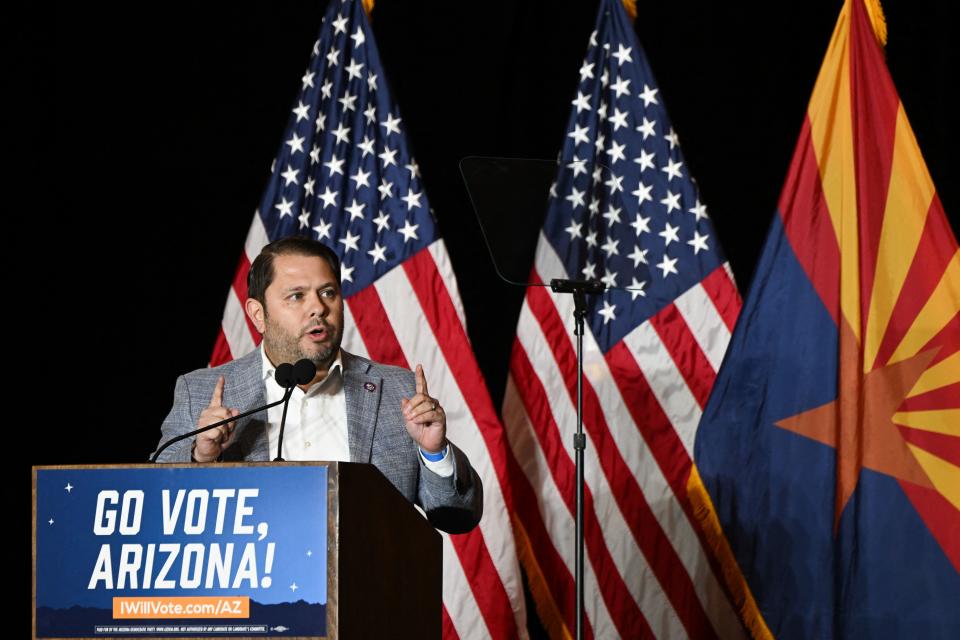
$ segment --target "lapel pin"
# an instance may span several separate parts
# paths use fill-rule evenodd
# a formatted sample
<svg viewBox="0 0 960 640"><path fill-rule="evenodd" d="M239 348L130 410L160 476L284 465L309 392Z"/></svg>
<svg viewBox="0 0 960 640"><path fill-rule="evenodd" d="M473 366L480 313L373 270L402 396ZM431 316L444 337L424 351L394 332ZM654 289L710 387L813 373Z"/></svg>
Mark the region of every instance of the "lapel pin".
<svg viewBox="0 0 960 640"><path fill-rule="evenodd" d="M374 383L370 382L365 382L363 386L368 392L372 392L376 390L376 386Z"/></svg>

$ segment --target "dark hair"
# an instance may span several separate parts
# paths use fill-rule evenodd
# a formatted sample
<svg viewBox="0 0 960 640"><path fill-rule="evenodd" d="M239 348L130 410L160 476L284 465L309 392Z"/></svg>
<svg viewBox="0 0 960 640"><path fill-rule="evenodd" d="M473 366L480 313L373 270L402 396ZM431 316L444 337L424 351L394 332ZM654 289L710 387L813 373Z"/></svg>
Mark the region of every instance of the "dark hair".
<svg viewBox="0 0 960 640"><path fill-rule="evenodd" d="M247 278L248 296L257 300L266 307L265 292L273 280L274 274L273 263L276 256L285 255L295 255L319 257L325 260L331 268L339 285L341 276L340 261L336 253L329 246L305 236L288 236L267 244L251 265Z"/></svg>

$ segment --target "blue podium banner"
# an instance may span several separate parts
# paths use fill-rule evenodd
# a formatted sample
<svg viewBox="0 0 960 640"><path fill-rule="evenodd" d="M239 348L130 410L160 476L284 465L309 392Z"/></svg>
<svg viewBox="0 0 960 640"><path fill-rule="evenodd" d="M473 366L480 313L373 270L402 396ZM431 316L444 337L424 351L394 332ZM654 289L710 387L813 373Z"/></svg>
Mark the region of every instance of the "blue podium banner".
<svg viewBox="0 0 960 640"><path fill-rule="evenodd" d="M322 465L179 467L159 465L130 468L35 468L35 634L37 638L94 637L241 637L326 637L328 470Z"/></svg>

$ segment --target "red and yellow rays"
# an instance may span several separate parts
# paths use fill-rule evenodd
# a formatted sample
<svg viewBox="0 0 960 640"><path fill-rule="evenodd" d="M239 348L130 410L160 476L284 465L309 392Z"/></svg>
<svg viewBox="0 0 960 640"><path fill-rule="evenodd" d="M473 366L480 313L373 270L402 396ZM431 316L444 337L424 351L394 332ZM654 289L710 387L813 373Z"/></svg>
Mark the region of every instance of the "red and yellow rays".
<svg viewBox="0 0 960 640"><path fill-rule="evenodd" d="M856 488L862 467L895 477L954 565L960 570L960 403L960 253L884 61L882 18L876 3L848 0L840 15L808 109L808 117L780 205L788 237L810 279L839 327L838 400L780 421L777 425L837 448L835 523Z"/></svg>

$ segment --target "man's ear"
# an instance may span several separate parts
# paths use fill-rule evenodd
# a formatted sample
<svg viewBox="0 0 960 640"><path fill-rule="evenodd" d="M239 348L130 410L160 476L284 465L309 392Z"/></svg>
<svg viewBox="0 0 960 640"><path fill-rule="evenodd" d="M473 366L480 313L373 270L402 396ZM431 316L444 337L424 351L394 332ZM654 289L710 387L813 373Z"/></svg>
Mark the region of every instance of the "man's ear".
<svg viewBox="0 0 960 640"><path fill-rule="evenodd" d="M266 311L263 305L257 300L253 298L248 298L245 303L245 309L246 313L260 334L264 334L265 330L265 319Z"/></svg>

